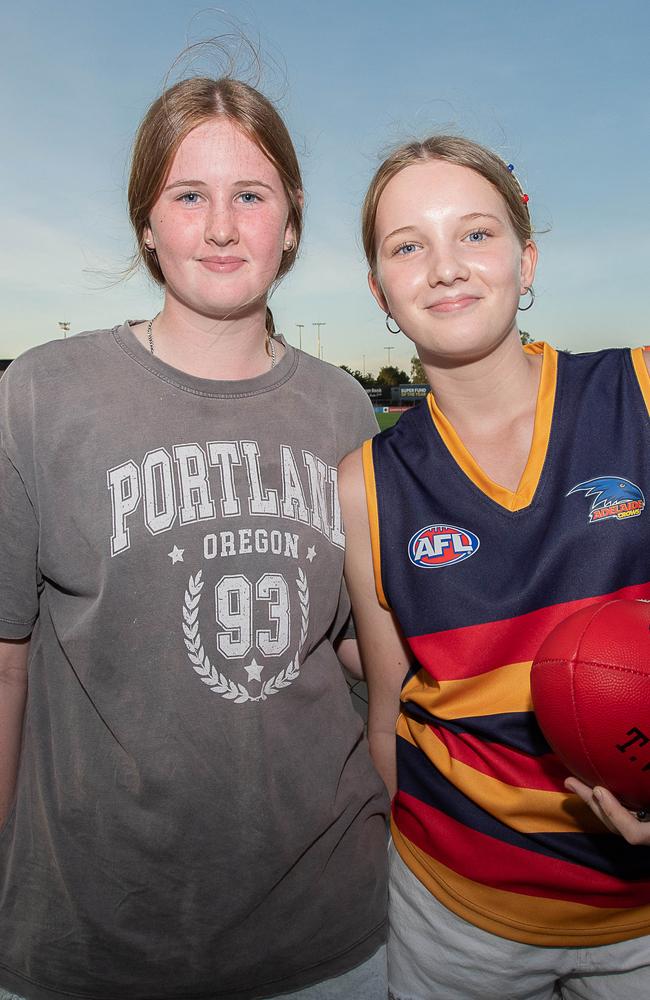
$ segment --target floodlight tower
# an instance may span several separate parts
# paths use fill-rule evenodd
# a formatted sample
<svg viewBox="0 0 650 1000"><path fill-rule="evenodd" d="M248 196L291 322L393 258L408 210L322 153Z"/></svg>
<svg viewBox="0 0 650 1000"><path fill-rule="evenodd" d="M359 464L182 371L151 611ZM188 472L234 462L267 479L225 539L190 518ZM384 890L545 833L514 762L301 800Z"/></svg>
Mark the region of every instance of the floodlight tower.
<svg viewBox="0 0 650 1000"><path fill-rule="evenodd" d="M71 325L70 321L58 321L58 325L63 332L64 339L67 338L67 335L70 330Z"/></svg>
<svg viewBox="0 0 650 1000"><path fill-rule="evenodd" d="M321 356L321 347L320 332L320 328L327 324L324 322L316 322L311 325L317 326L317 356L320 360Z"/></svg>
<svg viewBox="0 0 650 1000"><path fill-rule="evenodd" d="M299 349L302 350L302 329L304 328L304 324L300 323L298 323L294 325L296 325L299 331Z"/></svg>

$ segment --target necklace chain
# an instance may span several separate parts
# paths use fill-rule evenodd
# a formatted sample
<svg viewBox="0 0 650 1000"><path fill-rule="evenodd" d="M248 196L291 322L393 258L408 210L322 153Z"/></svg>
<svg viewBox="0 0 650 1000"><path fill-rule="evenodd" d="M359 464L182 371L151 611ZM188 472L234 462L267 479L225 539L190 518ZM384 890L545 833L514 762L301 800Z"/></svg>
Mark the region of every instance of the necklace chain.
<svg viewBox="0 0 650 1000"><path fill-rule="evenodd" d="M157 313L147 324L147 338L150 354L155 357L153 334L152 330L154 321L161 313ZM271 369L275 368L276 360L276 353L274 340L273 336L267 334L267 343L269 348L271 359Z"/></svg>

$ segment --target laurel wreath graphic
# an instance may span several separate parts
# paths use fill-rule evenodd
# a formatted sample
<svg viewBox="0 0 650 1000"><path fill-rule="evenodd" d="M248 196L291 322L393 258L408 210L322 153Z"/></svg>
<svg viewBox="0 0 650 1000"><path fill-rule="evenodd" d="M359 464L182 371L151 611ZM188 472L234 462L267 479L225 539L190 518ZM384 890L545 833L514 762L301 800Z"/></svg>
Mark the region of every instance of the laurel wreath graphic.
<svg viewBox="0 0 650 1000"><path fill-rule="evenodd" d="M198 615L201 592L204 586L201 570L189 578L188 587L185 592L182 612L183 618L182 626L185 637L184 641L189 659L200 678L212 691L237 704L253 701L265 700L270 696L289 686L300 674L300 662L299 658L307 636L309 617L309 591L306 576L300 567L296 581L301 611L301 629L298 649L290 664L263 683L260 694L255 696L251 695L245 685L236 682L228 678L214 667L204 649L199 629Z"/></svg>

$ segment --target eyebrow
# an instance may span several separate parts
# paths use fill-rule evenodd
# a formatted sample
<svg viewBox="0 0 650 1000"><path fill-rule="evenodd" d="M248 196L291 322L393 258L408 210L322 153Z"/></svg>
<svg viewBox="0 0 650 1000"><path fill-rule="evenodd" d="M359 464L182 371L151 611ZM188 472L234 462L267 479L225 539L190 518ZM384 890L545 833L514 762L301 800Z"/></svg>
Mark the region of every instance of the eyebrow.
<svg viewBox="0 0 650 1000"><path fill-rule="evenodd" d="M484 212L473 212L460 217L459 222L471 221L480 218L491 219L501 224L503 223L503 219L490 213ZM382 240L382 243L397 235L415 230L419 227L415 224L413 224L395 229Z"/></svg>
<svg viewBox="0 0 650 1000"><path fill-rule="evenodd" d="M179 187L202 187L204 188L208 186L206 182L198 179L181 179L165 186L165 191ZM235 182L233 187L250 187L254 186L264 188L270 191L274 190L270 185L260 180L254 179L243 179Z"/></svg>
<svg viewBox="0 0 650 1000"><path fill-rule="evenodd" d="M502 223L503 219L490 213L484 212L475 212L464 215L465 216L461 217L461 221L469 221L478 218L488 218L500 223Z"/></svg>

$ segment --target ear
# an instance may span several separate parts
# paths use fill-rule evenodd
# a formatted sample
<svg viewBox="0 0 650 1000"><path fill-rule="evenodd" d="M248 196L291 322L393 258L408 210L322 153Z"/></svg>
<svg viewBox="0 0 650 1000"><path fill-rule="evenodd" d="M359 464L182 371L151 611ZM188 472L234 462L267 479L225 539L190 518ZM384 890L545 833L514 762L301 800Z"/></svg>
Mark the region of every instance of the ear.
<svg viewBox="0 0 650 1000"><path fill-rule="evenodd" d="M533 285L538 257L538 250L536 244L530 239L525 245L522 251L520 274L520 294L524 294L529 287Z"/></svg>
<svg viewBox="0 0 650 1000"><path fill-rule="evenodd" d="M292 250L295 246L296 240L293 226L288 221L284 232L283 247L285 252Z"/></svg>
<svg viewBox="0 0 650 1000"><path fill-rule="evenodd" d="M369 287L372 294L382 311L386 313L390 311L382 289L377 277L374 272L370 270L367 278Z"/></svg>
<svg viewBox="0 0 650 1000"><path fill-rule="evenodd" d="M143 234L143 241L145 248L151 251L155 249L155 244L151 227L147 224L144 229Z"/></svg>
<svg viewBox="0 0 650 1000"><path fill-rule="evenodd" d="M288 217L284 235L284 244L286 249L287 244L293 244L295 247L296 237L294 229ZM304 208L304 194L302 190L298 190L296 193L296 199L302 211Z"/></svg>

